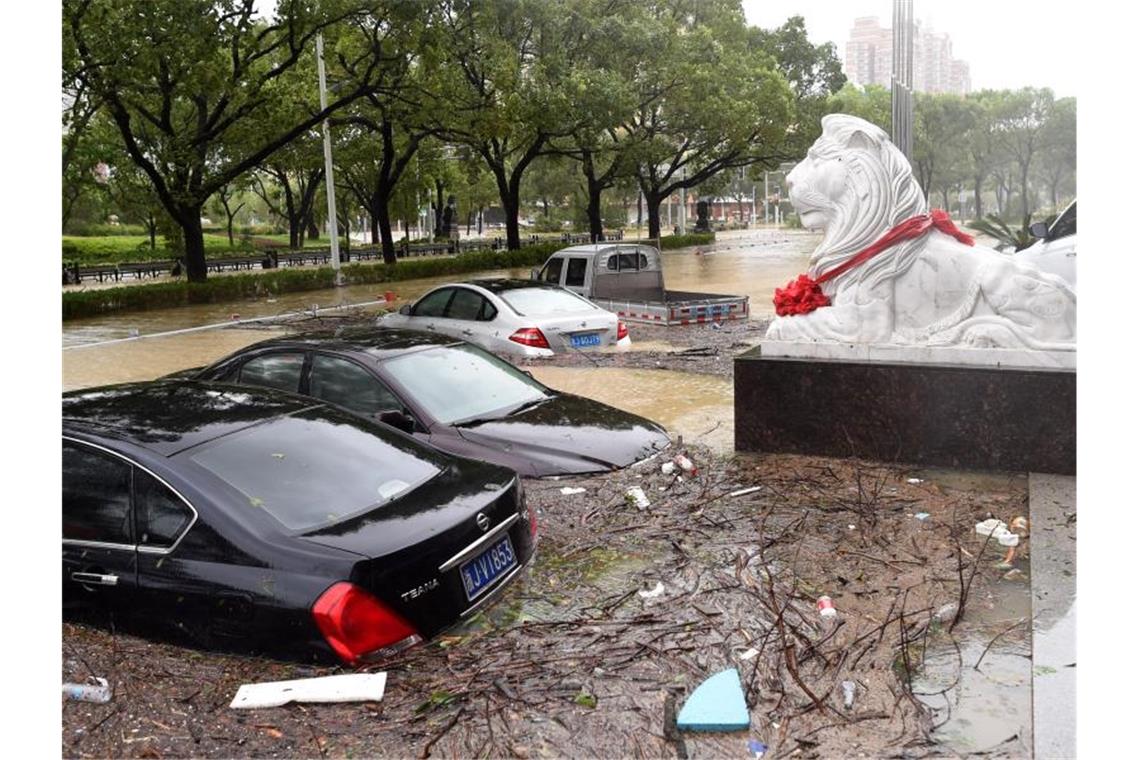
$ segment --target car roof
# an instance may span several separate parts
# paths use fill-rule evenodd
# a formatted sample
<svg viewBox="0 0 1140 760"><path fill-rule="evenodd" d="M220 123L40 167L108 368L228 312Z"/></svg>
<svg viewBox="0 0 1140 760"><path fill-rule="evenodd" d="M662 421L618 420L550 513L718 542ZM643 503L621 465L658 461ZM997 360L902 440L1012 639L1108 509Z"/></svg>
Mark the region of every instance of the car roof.
<svg viewBox="0 0 1140 760"><path fill-rule="evenodd" d="M385 327L352 327L354 328L316 329L273 338L259 342L237 352L241 354L268 348L318 348L326 350L362 354L380 360L428 347L450 345L462 342L453 337L419 330Z"/></svg>
<svg viewBox="0 0 1140 760"><path fill-rule="evenodd" d="M646 243L597 243L595 244L582 244L560 249L553 255L568 254L587 254L592 255L597 254L630 253L646 249L657 250L653 246Z"/></svg>
<svg viewBox="0 0 1140 760"><path fill-rule="evenodd" d="M63 433L84 433L103 440L113 439L133 444L167 457L194 446L301 410L326 406L322 402L282 392L253 387L240 387L185 380L170 380L99 387L64 394L62 400Z"/></svg>
<svg viewBox="0 0 1140 760"><path fill-rule="evenodd" d="M460 284L474 285L485 289L490 292L497 294L504 291L522 289L557 289L557 285L536 280L512 278L481 278L466 281Z"/></svg>

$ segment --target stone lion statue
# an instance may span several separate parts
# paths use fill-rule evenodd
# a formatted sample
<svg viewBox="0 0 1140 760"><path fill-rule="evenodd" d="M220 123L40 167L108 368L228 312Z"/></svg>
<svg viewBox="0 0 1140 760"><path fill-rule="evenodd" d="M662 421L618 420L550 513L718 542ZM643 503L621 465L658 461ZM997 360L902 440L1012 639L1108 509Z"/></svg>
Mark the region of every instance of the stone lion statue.
<svg viewBox="0 0 1140 760"><path fill-rule="evenodd" d="M1063 350L1075 350L1076 322L1076 294L1063 279L978 244L954 229L944 212L932 212L951 229L949 234L940 226L891 245L865 260L859 255L900 223L928 212L927 203L908 162L880 128L852 115L834 114L822 118L823 133L787 178L790 199L806 229L823 229L823 240L810 257L808 276L823 281L815 291L816 302L797 313L775 317L765 337L772 340ZM801 282L814 287L814 282L801 276ZM855 257L854 267L842 268Z"/></svg>

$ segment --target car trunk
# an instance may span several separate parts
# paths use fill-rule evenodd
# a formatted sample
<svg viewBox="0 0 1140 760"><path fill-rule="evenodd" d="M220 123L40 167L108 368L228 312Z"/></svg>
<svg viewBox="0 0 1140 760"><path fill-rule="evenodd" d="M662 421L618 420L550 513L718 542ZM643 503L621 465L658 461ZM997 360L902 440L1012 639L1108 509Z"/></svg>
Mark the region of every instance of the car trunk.
<svg viewBox="0 0 1140 760"><path fill-rule="evenodd" d="M501 539L507 535L517 568L523 566L533 551L528 516L520 497L518 479L506 470L462 459L463 464L445 472L405 496L350 521L304 535L310 541L353 552L368 558L355 565L350 580L375 595L414 625L422 637L430 638L503 586L513 569L504 569L469 599L460 568L478 560L499 547L496 559L502 559ZM457 556L461 561L446 565Z"/></svg>
<svg viewBox="0 0 1140 760"><path fill-rule="evenodd" d="M551 349L557 352L566 352L578 349L596 348L614 344L617 340L617 321L613 314L600 309L595 311L577 313L563 316L558 315L535 317L536 323L546 337Z"/></svg>

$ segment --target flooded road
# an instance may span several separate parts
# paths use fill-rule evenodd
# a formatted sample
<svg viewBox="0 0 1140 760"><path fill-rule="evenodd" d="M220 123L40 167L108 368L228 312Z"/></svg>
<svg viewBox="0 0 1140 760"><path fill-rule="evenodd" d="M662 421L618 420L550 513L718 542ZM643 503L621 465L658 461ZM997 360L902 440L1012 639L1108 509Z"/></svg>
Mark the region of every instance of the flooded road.
<svg viewBox="0 0 1140 760"><path fill-rule="evenodd" d="M311 309L314 305L324 308L370 302L381 308L386 290L393 292L400 301L417 298L428 289L457 279L454 275L415 279L398 282L348 286L342 288L280 294L274 297L206 304L189 305L173 308L126 312L91 318L71 320L63 323L63 345L67 346L125 338L131 335L133 330L142 335L226 322L230 320L280 316ZM492 277L529 277L530 269L513 268L480 272L477 276Z"/></svg>
<svg viewBox="0 0 1140 760"><path fill-rule="evenodd" d="M805 269L808 255L818 241L818 235L797 231L750 230L718 233L718 242L713 245L667 252L663 255L666 287L673 290L749 295L753 318L773 315L772 296L775 287L781 287ZM134 330L143 335L240 319L278 316L312 308L375 302L378 308L385 292L393 291L401 302L417 298L431 288L458 278L453 275L396 282L351 286L344 288L281 294L275 297L139 311L66 321L63 326L63 345L67 346L129 337ZM531 271L525 267L475 272L457 279L501 276L528 278Z"/></svg>
<svg viewBox="0 0 1140 760"><path fill-rule="evenodd" d="M392 283L352 286L340 289L283 294L278 297L125 313L65 322L63 330L63 389L69 390L105 384L152 379L187 368L206 365L242 347L280 333L272 329L230 327L100 345L91 344L239 320L283 315L311 309L370 302L379 311L385 291L393 291L401 302L417 298L426 290L456 278L444 276ZM732 384L726 379L673 371L562 368L534 366L535 375L558 390L578 394L654 419L688 440L702 443L722 453L733 450ZM665 253L664 260L667 289L750 295L753 318L771 315L771 291L801 272L819 236L802 232L756 230L720 233L717 244ZM478 276L529 277L528 269L517 268L482 272ZM634 350L669 351L668 343L650 340L644 346L635 342Z"/></svg>

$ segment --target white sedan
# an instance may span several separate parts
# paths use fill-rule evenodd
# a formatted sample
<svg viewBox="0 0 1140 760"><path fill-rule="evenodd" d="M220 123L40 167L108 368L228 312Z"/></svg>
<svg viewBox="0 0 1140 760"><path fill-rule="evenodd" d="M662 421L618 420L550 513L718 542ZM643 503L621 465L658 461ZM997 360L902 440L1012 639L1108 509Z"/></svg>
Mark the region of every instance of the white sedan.
<svg viewBox="0 0 1140 760"><path fill-rule="evenodd" d="M616 315L563 288L530 280L504 279L481 279L443 285L428 292L413 304L403 306L398 313L385 314L380 321L385 327L402 327L440 333L469 341L489 350L517 356L539 357L577 350L590 350L608 346L627 347L631 344L627 329Z"/></svg>

